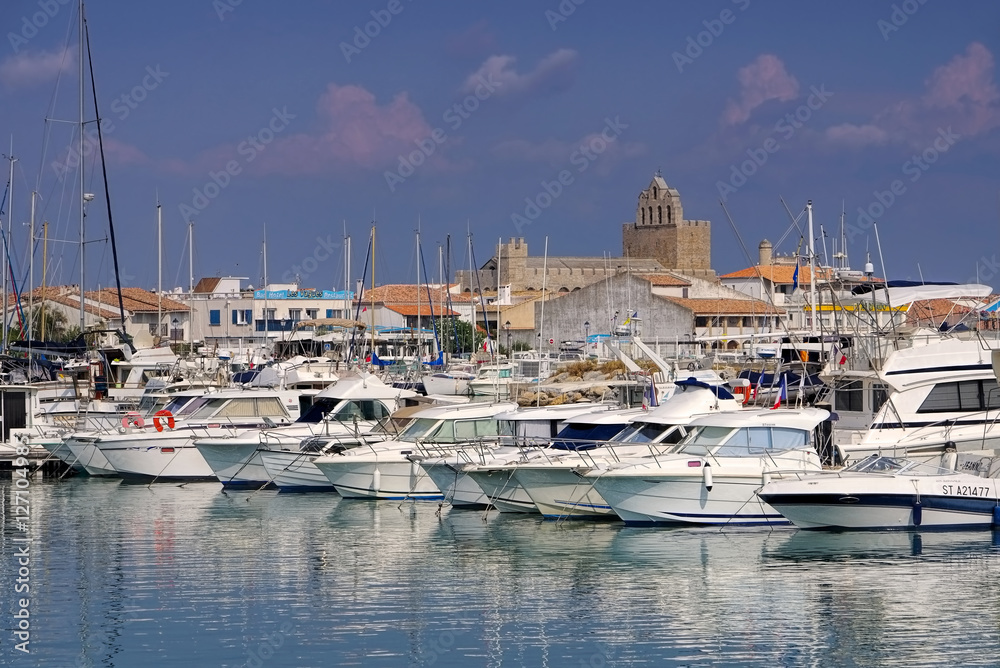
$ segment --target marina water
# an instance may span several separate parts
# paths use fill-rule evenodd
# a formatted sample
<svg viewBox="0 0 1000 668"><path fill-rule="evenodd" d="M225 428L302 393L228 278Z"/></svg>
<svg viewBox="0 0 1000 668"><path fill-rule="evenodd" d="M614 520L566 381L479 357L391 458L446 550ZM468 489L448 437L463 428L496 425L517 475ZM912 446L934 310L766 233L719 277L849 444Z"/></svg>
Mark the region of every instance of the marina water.
<svg viewBox="0 0 1000 668"><path fill-rule="evenodd" d="M0 664L15 666L685 666L834 666L998 665L1000 658L1000 534L987 531L960 533L812 533L781 526L773 529L636 529L613 522L553 522L530 516L439 509L438 504L352 501L331 494L223 493L217 484L143 486L81 477L57 481L34 480L30 486L30 519L25 533L12 512L13 480L0 480L4 500L1 584L4 595ZM30 653L15 650L20 598L29 597ZM30 547L30 594L15 594L22 537Z"/></svg>

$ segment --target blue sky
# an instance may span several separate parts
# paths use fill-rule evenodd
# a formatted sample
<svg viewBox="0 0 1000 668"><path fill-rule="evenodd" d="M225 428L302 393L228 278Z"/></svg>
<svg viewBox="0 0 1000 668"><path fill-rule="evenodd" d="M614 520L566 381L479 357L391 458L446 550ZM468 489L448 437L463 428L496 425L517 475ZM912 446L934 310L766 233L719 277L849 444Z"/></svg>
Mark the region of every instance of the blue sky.
<svg viewBox="0 0 1000 668"><path fill-rule="evenodd" d="M723 274L749 265L719 202L723 198L752 257L762 237L789 254L799 242L778 197L796 212L812 198L817 223L833 238L845 202L851 264L860 269L867 247L876 255L872 219L876 220L889 277L963 281L976 278L1000 286L1000 94L995 60L1000 52L1000 5L993 1L800 3L729 0L710 2L424 2L420 0L266 3L254 0L183 0L155 4L97 0L86 5L100 105L105 124L110 186L123 273L132 285L156 287L155 201L163 203L166 287L187 283L186 218L195 221L195 274L262 277L260 241L267 227L269 277L274 282L298 273L305 287L340 287L344 271L339 247L345 220L355 248L354 274L359 275L372 219L377 220L376 282L415 281L414 233L420 223L425 258L436 266L437 246L451 233L455 268L464 268L467 225L481 264L500 237L523 236L539 256L547 236L552 255L621 254L621 224L634 218L635 199L657 169L682 194L685 218L712 220L714 269ZM44 118L76 119L75 9L73 0L6 0L0 8L0 138L5 154L12 136L16 156L13 249L22 267L27 243L28 193L38 182L40 219L50 220L52 239L77 239L75 157L67 154L73 128ZM92 154L85 158L87 190L97 195L88 215L88 239L106 238L104 198ZM50 281L77 282L76 247L52 241ZM101 241L88 245L88 285L111 282L110 249Z"/></svg>

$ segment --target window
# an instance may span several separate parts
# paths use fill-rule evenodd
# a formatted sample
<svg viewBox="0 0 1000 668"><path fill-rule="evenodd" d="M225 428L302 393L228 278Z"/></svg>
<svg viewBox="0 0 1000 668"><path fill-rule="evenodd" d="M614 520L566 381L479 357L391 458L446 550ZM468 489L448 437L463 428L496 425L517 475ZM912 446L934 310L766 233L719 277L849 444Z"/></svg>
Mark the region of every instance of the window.
<svg viewBox="0 0 1000 668"><path fill-rule="evenodd" d="M307 319L314 319L318 318L318 309L306 309L305 311Z"/></svg>
<svg viewBox="0 0 1000 668"><path fill-rule="evenodd" d="M863 388L862 381L852 381L835 390L834 401L834 408L838 411L848 411L859 412L863 411Z"/></svg>
<svg viewBox="0 0 1000 668"><path fill-rule="evenodd" d="M288 311L289 315L289 319L293 321L298 321L302 319L302 309L295 308L295 309L290 308Z"/></svg>
<svg viewBox="0 0 1000 668"><path fill-rule="evenodd" d="M882 384L873 384L871 390L871 410L875 415L888 400L888 390L886 385Z"/></svg>
<svg viewBox="0 0 1000 668"><path fill-rule="evenodd" d="M232 324L237 325L244 325L249 324L252 320L252 311L250 310L236 309L232 311Z"/></svg>
<svg viewBox="0 0 1000 668"><path fill-rule="evenodd" d="M977 411L1000 407L1000 391L995 380L990 379L943 383L935 385L919 408L918 413Z"/></svg>
<svg viewBox="0 0 1000 668"><path fill-rule="evenodd" d="M267 320L274 320L276 316L276 309L272 308L268 308L263 310L263 317Z"/></svg>
<svg viewBox="0 0 1000 668"><path fill-rule="evenodd" d="M221 311L218 309L213 309L209 311L209 322L210 326L221 326Z"/></svg>

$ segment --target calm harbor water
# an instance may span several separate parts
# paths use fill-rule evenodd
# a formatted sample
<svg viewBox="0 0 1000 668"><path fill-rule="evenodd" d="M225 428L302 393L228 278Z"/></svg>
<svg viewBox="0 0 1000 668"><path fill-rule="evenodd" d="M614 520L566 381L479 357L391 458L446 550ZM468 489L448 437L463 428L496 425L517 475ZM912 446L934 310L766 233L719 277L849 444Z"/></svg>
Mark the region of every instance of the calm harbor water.
<svg viewBox="0 0 1000 668"><path fill-rule="evenodd" d="M443 509L434 504L345 501L332 494L223 493L217 484L135 486L83 477L55 482L34 480L30 487L30 655L16 650L18 556L22 532L12 511L12 480L0 480L4 501L0 587L4 593L0 664L36 666L679 666L738 665L831 666L999 665L1000 657L1000 533L808 533L787 529L632 529L614 523L552 522L528 517Z"/></svg>

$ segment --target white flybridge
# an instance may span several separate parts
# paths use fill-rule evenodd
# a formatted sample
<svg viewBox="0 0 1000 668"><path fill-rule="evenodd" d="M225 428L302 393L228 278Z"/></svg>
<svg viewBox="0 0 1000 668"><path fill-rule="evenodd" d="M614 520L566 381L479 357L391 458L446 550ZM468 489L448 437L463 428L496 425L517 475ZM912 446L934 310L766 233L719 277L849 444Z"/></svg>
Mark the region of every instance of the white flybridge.
<svg viewBox="0 0 1000 668"><path fill-rule="evenodd" d="M419 442L431 443L438 448L457 448L475 441L483 442L498 441L504 425L496 416L517 409L514 403L485 403L431 408L415 413L413 420L396 439L349 449L338 453L325 455L314 460L314 465L322 471L340 495L349 498L412 500L439 500L443 498L442 492L410 456L419 452Z"/></svg>
<svg viewBox="0 0 1000 668"><path fill-rule="evenodd" d="M994 356L1000 349L1000 340L979 338L961 338L928 331L909 335L908 347L886 353L872 371L854 373L827 368L824 375L840 384L834 395L834 409L843 419L852 417L850 392L865 393L878 392L880 404L871 406L875 418L852 439L837 438L842 462L855 462L874 454L912 458L953 467L956 454L1000 449L1000 393L993 365ZM854 383L855 390L844 390L848 383Z"/></svg>
<svg viewBox="0 0 1000 668"><path fill-rule="evenodd" d="M872 455L847 469L770 482L761 489L758 496L801 529L888 529L951 528L960 529L996 527L1000 522L1000 496L996 477L984 477L878 455Z"/></svg>
<svg viewBox="0 0 1000 668"><path fill-rule="evenodd" d="M467 447L445 454L438 454L433 447L423 447L425 454L410 456L417 461L442 492L445 500L454 507L471 508L485 508L491 505L491 499L477 482L467 475L468 466L502 462L521 457L526 450L548 446L558 435L562 425L582 417L607 414L617 407L610 404L578 403L536 408L522 408L498 415L497 419L509 425L501 431L510 433L500 437L499 441L486 443L474 443Z"/></svg>
<svg viewBox="0 0 1000 668"><path fill-rule="evenodd" d="M605 443L595 443L584 447L568 448L557 454L541 450L540 455L516 464L513 470L513 477L531 500L538 512L548 518L590 518L615 517L612 509L595 487L593 480L583 478L577 473L580 468L599 468L645 456L655 456L670 449L687 433L689 424L699 416L740 410L740 403L725 388L691 379L677 382L674 394L656 409L633 416L630 425Z"/></svg>
<svg viewBox="0 0 1000 668"><path fill-rule="evenodd" d="M272 481L274 476L265 469L262 456L266 452L273 454L272 466L276 474L290 466L294 467L299 487L306 488L314 486L329 488L330 484L312 462L323 447L371 431L400 407L404 399L415 396L415 392L389 386L372 374L361 372L356 376L346 376L317 394L310 408L293 424L281 427L248 430L232 435L195 439L194 444L221 483L228 487L259 487ZM307 450L300 447L309 439Z"/></svg>
<svg viewBox="0 0 1000 668"><path fill-rule="evenodd" d="M176 415L168 408L155 413L151 424L134 425L123 429L123 433L101 434L93 437L93 442L120 476L126 479L145 482L181 480L216 480L211 468L194 445L194 439L233 434L249 429L290 423L299 416L301 391L236 388L206 393L185 404Z"/></svg>
<svg viewBox="0 0 1000 668"><path fill-rule="evenodd" d="M757 498L756 492L767 480L823 470L814 444L816 427L831 416L828 411L814 408L725 412L695 419L688 424L691 433L668 453L648 456L581 472L618 516L628 524L778 524L787 522L776 510Z"/></svg>

